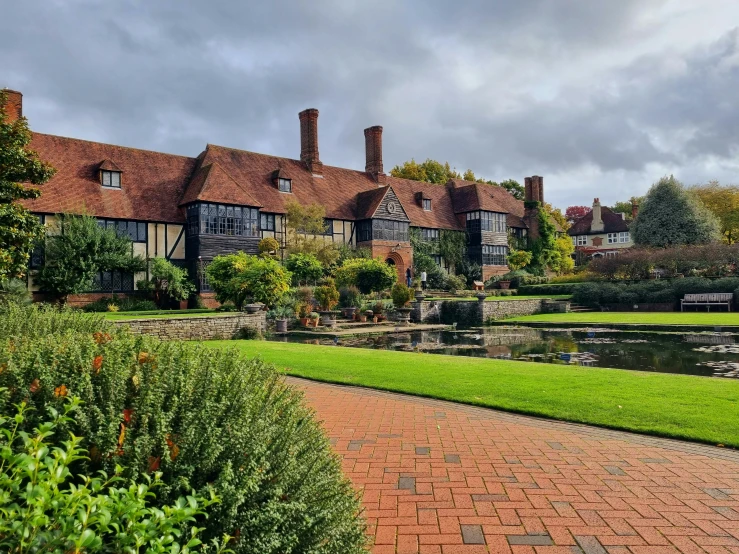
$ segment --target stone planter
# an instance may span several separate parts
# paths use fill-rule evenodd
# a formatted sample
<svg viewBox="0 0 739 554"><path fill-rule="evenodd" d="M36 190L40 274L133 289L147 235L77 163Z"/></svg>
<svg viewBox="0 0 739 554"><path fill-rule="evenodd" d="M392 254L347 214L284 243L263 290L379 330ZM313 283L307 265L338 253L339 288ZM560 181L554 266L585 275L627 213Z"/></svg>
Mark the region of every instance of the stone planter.
<svg viewBox="0 0 739 554"><path fill-rule="evenodd" d="M397 315L397 319L399 322L408 323L410 320L410 314L413 309L406 307L402 307L400 308L396 308Z"/></svg>
<svg viewBox="0 0 739 554"><path fill-rule="evenodd" d="M415 291L415 298L417 302L422 302L425 297L426 296L424 292L420 289Z"/></svg>
<svg viewBox="0 0 739 554"><path fill-rule="evenodd" d="M321 321L322 325L329 327L334 327L336 324L336 313L338 312L332 311L320 311L319 313L321 316Z"/></svg>
<svg viewBox="0 0 739 554"><path fill-rule="evenodd" d="M510 281L498 281L499 288L505 290L509 289L510 287Z"/></svg>
<svg viewBox="0 0 739 554"><path fill-rule="evenodd" d="M477 300L481 302L485 300L486 299L488 295L486 293L482 292L478 292L475 296L476 296Z"/></svg>
<svg viewBox="0 0 739 554"><path fill-rule="evenodd" d="M252 314L256 313L262 310L263 306L263 304L259 303L250 303L252 304L247 304L243 306L243 310L247 313Z"/></svg>
<svg viewBox="0 0 739 554"><path fill-rule="evenodd" d="M356 307L347 307L343 309L344 315L345 318L349 319L353 319L356 311Z"/></svg>
<svg viewBox="0 0 739 554"><path fill-rule="evenodd" d="M276 332L281 333L283 333L287 332L288 319L277 319L275 320L276 328Z"/></svg>

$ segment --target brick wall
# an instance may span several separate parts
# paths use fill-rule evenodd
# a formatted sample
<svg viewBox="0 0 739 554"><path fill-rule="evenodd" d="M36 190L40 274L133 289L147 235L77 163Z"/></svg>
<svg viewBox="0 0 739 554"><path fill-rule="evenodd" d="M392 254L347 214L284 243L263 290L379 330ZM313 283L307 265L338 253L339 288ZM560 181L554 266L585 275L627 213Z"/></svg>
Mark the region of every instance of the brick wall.
<svg viewBox="0 0 739 554"><path fill-rule="evenodd" d="M124 327L128 326L133 333L151 335L164 340L195 340L230 339L243 328L259 329L263 333L266 329L266 312L261 312L254 314L244 314L200 317L196 316L175 318L146 318L114 321L114 324Z"/></svg>

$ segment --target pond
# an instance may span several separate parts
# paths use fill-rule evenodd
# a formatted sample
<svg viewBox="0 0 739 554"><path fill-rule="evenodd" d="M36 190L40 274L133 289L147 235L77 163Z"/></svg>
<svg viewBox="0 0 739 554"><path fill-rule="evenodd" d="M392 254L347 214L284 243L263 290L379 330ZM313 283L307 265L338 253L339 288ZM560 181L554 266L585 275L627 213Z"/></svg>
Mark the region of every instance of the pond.
<svg viewBox="0 0 739 554"><path fill-rule="evenodd" d="M441 354L588 366L730 378L739 378L739 334L725 333L679 333L629 332L600 328L545 329L524 327L489 327L465 329L456 331L420 331L370 336L350 336L337 338L280 337L275 340L366 348L427 352Z"/></svg>

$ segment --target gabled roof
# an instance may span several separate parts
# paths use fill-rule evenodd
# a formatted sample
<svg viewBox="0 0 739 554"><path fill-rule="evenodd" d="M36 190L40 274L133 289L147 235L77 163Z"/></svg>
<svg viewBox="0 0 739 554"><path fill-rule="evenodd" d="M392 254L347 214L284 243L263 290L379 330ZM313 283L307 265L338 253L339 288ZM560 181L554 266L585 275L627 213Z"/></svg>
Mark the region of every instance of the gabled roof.
<svg viewBox="0 0 739 554"><path fill-rule="evenodd" d="M508 226L525 228L528 226L523 222L524 206L523 202L515 198L503 187L483 183L473 182L457 179L451 179L448 185L454 208L455 213L462 213L481 210L508 214L507 220Z"/></svg>
<svg viewBox="0 0 739 554"><path fill-rule="evenodd" d="M385 197L389 188L387 186L365 191L357 194L357 205L355 215L357 220L372 218L380 204Z"/></svg>
<svg viewBox="0 0 739 554"><path fill-rule="evenodd" d="M629 227L628 222L623 219L620 213L613 212L610 208L603 206L601 209L601 217L604 223L604 229L601 231L591 231L591 227L593 218L593 214L592 210L581 218L575 221L568 231L569 236L579 235L613 233L629 231Z"/></svg>
<svg viewBox="0 0 739 554"><path fill-rule="evenodd" d="M179 204L181 206L196 201L200 201L239 205L253 207L262 207L260 203L224 171L218 163L210 163L200 168L196 173L185 192Z"/></svg>
<svg viewBox="0 0 739 554"><path fill-rule="evenodd" d="M104 160L100 165L98 169L101 170L117 172L121 172L122 171L115 163L110 160Z"/></svg>
<svg viewBox="0 0 739 554"><path fill-rule="evenodd" d="M42 194L38 199L23 201L23 205L38 213L86 213L101 217L180 223L185 221L184 215L178 207L176 199L181 198L198 161L193 158L37 133L33 133L31 148L39 153L40 159L50 163L57 171L50 181L40 187ZM124 174L121 190L101 187L99 173L102 162L108 160Z"/></svg>

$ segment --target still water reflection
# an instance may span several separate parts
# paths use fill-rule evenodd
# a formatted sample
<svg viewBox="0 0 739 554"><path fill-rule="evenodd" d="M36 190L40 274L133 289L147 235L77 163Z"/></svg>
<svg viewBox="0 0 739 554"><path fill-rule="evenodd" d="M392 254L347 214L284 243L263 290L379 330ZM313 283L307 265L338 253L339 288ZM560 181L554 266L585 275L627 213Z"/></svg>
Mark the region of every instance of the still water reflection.
<svg viewBox="0 0 739 554"><path fill-rule="evenodd" d="M330 338L282 337L276 340L353 347L427 352L451 355L481 357L612 368L734 378L739 378L739 335L727 333L695 333L691 334L640 332L627 332L605 329L587 328L565 329L537 329L525 327L491 327L448 331L422 331L375 336L355 336L336 339Z"/></svg>

